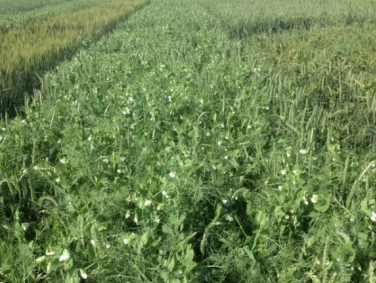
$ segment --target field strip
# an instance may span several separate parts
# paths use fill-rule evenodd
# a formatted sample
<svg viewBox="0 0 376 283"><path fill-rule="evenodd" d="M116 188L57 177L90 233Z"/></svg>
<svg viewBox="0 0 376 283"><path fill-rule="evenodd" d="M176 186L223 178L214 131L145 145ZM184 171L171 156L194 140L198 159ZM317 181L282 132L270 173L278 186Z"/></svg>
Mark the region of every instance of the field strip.
<svg viewBox="0 0 376 283"><path fill-rule="evenodd" d="M66 2L72 2L72 0L4 0L0 1L0 15L3 16L3 15L7 15L19 12L26 12L40 9L44 7L56 5Z"/></svg>
<svg viewBox="0 0 376 283"><path fill-rule="evenodd" d="M220 19L223 28L235 39L261 33L279 33L285 31L300 29L308 30L315 26L350 26L354 24L364 25L376 22L374 16L376 12L376 6L374 0L366 0L358 1L355 5L354 1L348 0L318 1L296 0L285 1L279 0L242 0L228 1L224 0L212 1L199 0L198 2L210 13Z"/></svg>
<svg viewBox="0 0 376 283"><path fill-rule="evenodd" d="M36 10L29 11L23 12L16 12L11 14L7 14L1 15L0 20L0 33L4 33L12 28L19 27L24 25L31 21L36 21L45 19L51 16L69 12L72 12L102 3L103 3L109 0L82 0L78 1L66 1L52 5L44 6Z"/></svg>
<svg viewBox="0 0 376 283"><path fill-rule="evenodd" d="M1 54L0 59L2 63L0 66L0 88L2 92L0 104L0 111L3 113L11 108L21 104L25 98L23 93L26 91L30 92L37 79L34 73L40 73L52 66L59 60L70 56L82 42L93 37L97 37L113 27L120 20L145 3L145 0L129 0L125 1L112 1L70 13L65 13L53 16L43 20L32 22L26 26L12 29L2 35L2 39L0 43Z"/></svg>

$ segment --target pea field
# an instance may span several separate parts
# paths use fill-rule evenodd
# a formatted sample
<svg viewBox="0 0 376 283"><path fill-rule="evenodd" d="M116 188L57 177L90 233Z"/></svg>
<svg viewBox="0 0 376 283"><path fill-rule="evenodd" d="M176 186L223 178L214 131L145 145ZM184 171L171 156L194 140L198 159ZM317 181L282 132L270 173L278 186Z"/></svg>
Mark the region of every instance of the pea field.
<svg viewBox="0 0 376 283"><path fill-rule="evenodd" d="M2 117L0 121L0 282L76 282L247 283L338 283L376 283L376 0L96 0L0 0L0 92Z"/></svg>

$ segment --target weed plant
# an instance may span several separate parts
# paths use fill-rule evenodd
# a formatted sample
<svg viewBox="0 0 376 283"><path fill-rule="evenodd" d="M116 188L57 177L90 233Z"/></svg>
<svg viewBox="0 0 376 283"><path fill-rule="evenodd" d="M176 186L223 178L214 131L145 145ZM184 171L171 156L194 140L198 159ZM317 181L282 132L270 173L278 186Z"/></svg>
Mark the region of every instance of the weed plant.
<svg viewBox="0 0 376 283"><path fill-rule="evenodd" d="M240 40L223 27L223 17L209 11L197 0L158 0L134 14L112 34L45 76L41 90L35 93L33 103L25 108L25 117L2 121L0 137L0 280L7 282L163 282L375 282L376 180L376 118L374 29L371 23L365 26L351 25L314 26L309 30L295 29L282 33L262 33Z"/></svg>

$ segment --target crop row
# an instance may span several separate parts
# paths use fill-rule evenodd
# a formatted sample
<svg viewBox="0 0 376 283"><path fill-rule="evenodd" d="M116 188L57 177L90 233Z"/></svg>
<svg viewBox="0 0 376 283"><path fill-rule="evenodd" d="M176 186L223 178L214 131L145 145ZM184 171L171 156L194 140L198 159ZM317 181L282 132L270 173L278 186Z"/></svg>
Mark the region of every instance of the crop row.
<svg viewBox="0 0 376 283"><path fill-rule="evenodd" d="M0 33L3 34L12 28L19 27L23 26L32 21L36 21L44 19L54 15L71 12L91 6L105 2L105 0L81 0L79 1L66 1L57 3L54 5L47 5L40 8L28 11L16 12L17 13L5 14L1 15L0 20Z"/></svg>
<svg viewBox="0 0 376 283"><path fill-rule="evenodd" d="M1 0L0 3L0 13L3 17L3 15L15 13L20 12L25 12L42 8L42 7L51 6L65 2L70 2L73 0Z"/></svg>
<svg viewBox="0 0 376 283"><path fill-rule="evenodd" d="M34 86L38 85L38 78L36 74L41 74L53 66L62 59L69 58L82 43L84 41L101 35L112 28L115 24L144 3L144 0L135 0L121 1L115 0L76 11L55 15L39 21L34 21L23 27L11 29L2 35L2 39L0 43L1 54L0 59L2 63L0 67L0 84L1 94L0 109L1 113L8 112L8 114L14 113L15 108L19 107L25 100L25 92L31 93Z"/></svg>
<svg viewBox="0 0 376 283"><path fill-rule="evenodd" d="M227 1L223 0L215 1L206 1L200 0L201 5L213 14L218 16L221 20L223 26L230 32L233 37L240 37L247 36L262 32L277 32L296 29L305 29L309 30L314 25L320 26L343 25L363 25L371 22L375 23L374 17L376 10L376 6L374 0L356 1L345 0L323 1L293 0L286 1L280 0L268 0L264 1L258 0L245 0Z"/></svg>

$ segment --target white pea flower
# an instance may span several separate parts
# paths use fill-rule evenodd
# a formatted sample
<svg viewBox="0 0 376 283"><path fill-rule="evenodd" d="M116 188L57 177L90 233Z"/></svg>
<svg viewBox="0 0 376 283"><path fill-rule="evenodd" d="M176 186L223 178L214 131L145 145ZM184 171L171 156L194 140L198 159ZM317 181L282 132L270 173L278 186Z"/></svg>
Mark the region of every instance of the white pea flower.
<svg viewBox="0 0 376 283"><path fill-rule="evenodd" d="M318 199L318 195L314 194L313 194L310 200L311 200L312 203L317 203Z"/></svg>
<svg viewBox="0 0 376 283"><path fill-rule="evenodd" d="M218 141L217 145L218 143L218 146L220 146L222 145L222 141Z"/></svg>
<svg viewBox="0 0 376 283"><path fill-rule="evenodd" d="M94 248L96 246L96 242L94 240L90 240L90 242Z"/></svg>
<svg viewBox="0 0 376 283"><path fill-rule="evenodd" d="M107 248L105 249L110 249L111 245L107 243L105 247Z"/></svg>
<svg viewBox="0 0 376 283"><path fill-rule="evenodd" d="M278 187L278 191L282 191L283 188L280 184Z"/></svg>
<svg viewBox="0 0 376 283"><path fill-rule="evenodd" d="M233 217L229 215L226 215L225 218L227 221L232 222L233 221Z"/></svg>
<svg viewBox="0 0 376 283"><path fill-rule="evenodd" d="M82 269L80 269L80 275L83 279L87 279L88 277L87 273Z"/></svg>
<svg viewBox="0 0 376 283"><path fill-rule="evenodd" d="M301 149L300 148L299 153L303 155L307 154L308 151L304 149Z"/></svg>
<svg viewBox="0 0 376 283"><path fill-rule="evenodd" d="M126 245L128 245L130 241L130 239L128 238L124 238L123 243Z"/></svg>
<svg viewBox="0 0 376 283"><path fill-rule="evenodd" d="M305 205L308 205L309 204L307 199L305 195L303 198L303 200Z"/></svg>
<svg viewBox="0 0 376 283"><path fill-rule="evenodd" d="M60 177L59 177L55 179L56 183L60 183L61 181Z"/></svg>
<svg viewBox="0 0 376 283"><path fill-rule="evenodd" d="M92 142L92 138L91 134L88 138L89 143L91 140Z"/></svg>
<svg viewBox="0 0 376 283"><path fill-rule="evenodd" d="M130 211L128 210L125 215L126 220L127 219L130 218L131 214L130 216Z"/></svg>
<svg viewBox="0 0 376 283"><path fill-rule="evenodd" d="M64 250L60 257L59 256L59 261L62 262L69 260L71 255L70 254L68 250L64 249Z"/></svg>
<svg viewBox="0 0 376 283"><path fill-rule="evenodd" d="M168 174L170 178L175 178L176 176L174 172L171 172Z"/></svg>
<svg viewBox="0 0 376 283"><path fill-rule="evenodd" d="M63 158L61 160L60 158L60 163L64 165L67 164L67 160Z"/></svg>
<svg viewBox="0 0 376 283"><path fill-rule="evenodd" d="M223 204L227 204L229 202L225 199L223 199L222 202Z"/></svg>
<svg viewBox="0 0 376 283"><path fill-rule="evenodd" d="M281 175L284 176L286 175L287 171L285 170L281 170Z"/></svg>
<svg viewBox="0 0 376 283"><path fill-rule="evenodd" d="M374 212L372 212L371 218L370 216L371 221L376 222L376 213Z"/></svg>
<svg viewBox="0 0 376 283"><path fill-rule="evenodd" d="M163 189L162 194L166 199L169 199L169 196L166 191L165 192Z"/></svg>
<svg viewBox="0 0 376 283"><path fill-rule="evenodd" d="M123 115L129 115L130 113L130 109L127 107L122 111Z"/></svg>
<svg viewBox="0 0 376 283"><path fill-rule="evenodd" d="M42 257L38 257L36 260L36 262L40 263L44 261L46 258L45 256L40 256Z"/></svg>
<svg viewBox="0 0 376 283"><path fill-rule="evenodd" d="M257 76L261 76L260 75L261 68L259 67L254 67L253 69L253 73L257 75Z"/></svg>
<svg viewBox="0 0 376 283"><path fill-rule="evenodd" d="M163 209L163 205L162 204L158 204L157 209L157 211L159 211Z"/></svg>
<svg viewBox="0 0 376 283"><path fill-rule="evenodd" d="M46 250L45 254L48 256L52 256L56 253L54 251Z"/></svg>
<svg viewBox="0 0 376 283"><path fill-rule="evenodd" d="M152 203L152 201L150 200L146 200L144 204L145 206L146 207L151 205Z"/></svg>

